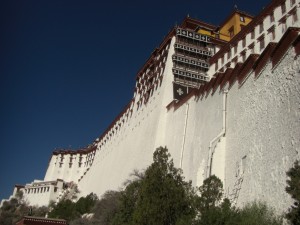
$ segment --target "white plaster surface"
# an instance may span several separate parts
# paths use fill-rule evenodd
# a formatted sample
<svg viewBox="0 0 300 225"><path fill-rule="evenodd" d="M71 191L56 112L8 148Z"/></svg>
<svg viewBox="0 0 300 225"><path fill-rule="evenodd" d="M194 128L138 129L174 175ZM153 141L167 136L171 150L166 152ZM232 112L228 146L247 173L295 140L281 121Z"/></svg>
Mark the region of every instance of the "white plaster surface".
<svg viewBox="0 0 300 225"><path fill-rule="evenodd" d="M287 209L291 202L289 197L284 191L286 184L286 177L285 173L292 165L295 160L299 159L300 115L300 91L299 56L296 60L293 47L286 55L277 67L272 71L270 62L258 78L254 80L254 75L251 74L247 81L241 87L236 83L228 93L228 129L226 135L226 179L227 187L232 188L235 181L233 174L236 169L236 165L240 163L244 156L244 178L238 204L241 205L248 201L257 199L269 202L273 206L278 210L283 210Z"/></svg>
<svg viewBox="0 0 300 225"><path fill-rule="evenodd" d="M257 79L252 73L241 87L237 81L228 91L227 99L226 134L215 144L211 171L222 179L225 185L226 196L232 194L237 179L243 177L243 182L239 184L241 188L237 200L237 205L241 206L245 203L256 199L266 201L279 212L286 210L292 201L284 190L287 178L285 173L292 165L295 160L300 158L300 68L299 57L295 59L295 53L292 47L276 67L272 69L270 61ZM172 60L175 38L173 38L168 53L162 83L153 93L148 102L137 109L136 102L132 106L132 114L122 124L116 132L107 134L99 143L93 161L86 157L84 162L91 162L82 168L74 167L68 168L68 160L60 169L58 162L60 155L52 157L44 180L53 180L59 178L64 180L77 182L82 196L93 192L100 196L107 190L118 190L130 176L134 169L142 170L152 163L152 152L159 146L167 146L176 166L181 167L187 180L192 180L194 185L201 185L207 174L209 154L209 143L222 131L223 117L222 111L223 103L223 93L221 89L200 97L192 97L179 108L167 110L166 106L173 100L173 87ZM136 93L135 101L139 100L140 96ZM275 14L277 21L278 14L277 10ZM78 154L75 160L77 165L78 159Z"/></svg>
<svg viewBox="0 0 300 225"><path fill-rule="evenodd" d="M142 170L152 163L152 154L156 147L164 144L166 132L166 124L165 120L167 115L166 105L171 102L173 98L172 85L173 78L172 71L172 61L171 57L174 52L173 46L175 41L174 37L171 42L171 47L168 54L163 78L161 86L155 90L147 103L138 108L134 105L133 113L116 134L114 134L106 144L100 148L98 148L93 165L79 183L82 196L93 192L101 196L106 191L112 189L118 189L122 187L124 182L129 178L134 169ZM137 101L140 96L136 96Z"/></svg>
<svg viewBox="0 0 300 225"><path fill-rule="evenodd" d="M232 193L236 180L240 174L244 178L237 202L239 206L256 199L266 201L279 211L287 210L291 200L284 190L287 178L285 173L299 157L300 113L300 92L299 59L294 59L295 53L292 47L288 53L276 68L272 72L270 62L259 77L255 79L252 73L242 86L236 82L228 92L227 104L227 129L226 134L217 144L213 154L212 173L220 176L225 184L226 195ZM213 94L209 94L200 98L193 97L176 110L172 109L168 111L165 107L167 102L165 99L172 100L165 92L172 92L170 84L171 76L170 68L166 68L164 81L161 88L153 95L147 105L135 112L122 131L116 136L103 148L97 152L94 164L79 184L83 195L94 191L99 195L110 189L119 189L134 169L144 169L152 162L152 154L155 148L161 146L167 146L174 160L175 165L179 167L182 159L182 167L186 179L191 180L194 185L200 185L205 177L208 164L209 143L222 129L222 91L218 90ZM188 111L187 122L185 116Z"/></svg>
<svg viewBox="0 0 300 225"><path fill-rule="evenodd" d="M30 184L26 184L24 188L20 189L23 193L24 199L29 205L44 206L48 206L51 200L52 201L56 201L56 200L60 193L63 189L63 181L61 180L46 182L40 181L36 181L36 180Z"/></svg>

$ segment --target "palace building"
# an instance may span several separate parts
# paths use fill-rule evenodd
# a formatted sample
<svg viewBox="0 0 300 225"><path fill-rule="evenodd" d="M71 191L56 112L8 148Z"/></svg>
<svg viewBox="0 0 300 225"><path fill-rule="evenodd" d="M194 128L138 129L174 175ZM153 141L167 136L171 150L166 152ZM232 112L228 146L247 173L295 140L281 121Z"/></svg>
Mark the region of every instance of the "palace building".
<svg viewBox="0 0 300 225"><path fill-rule="evenodd" d="M293 164L296 159L300 159L300 91L300 41L299 34L300 30L299 13L300 0L274 0L256 16L252 16L245 12L235 9L218 27L186 16L179 26L174 27L154 51L136 75L136 83L132 99L101 136L85 148L77 150L69 149L61 149L53 152L43 181L37 181L15 188L22 191L29 204L46 205L51 201L58 201L68 195L76 195L76 187L82 196L94 192L100 197L106 190L119 190L134 169L142 170L151 164L153 151L160 146L167 146L176 166L182 168L186 179L191 180L194 186L200 186L204 179L215 173L223 182L225 194L235 205L240 206L250 201L261 200L271 205L279 212L286 210L292 201L285 191L286 179L286 172Z"/></svg>

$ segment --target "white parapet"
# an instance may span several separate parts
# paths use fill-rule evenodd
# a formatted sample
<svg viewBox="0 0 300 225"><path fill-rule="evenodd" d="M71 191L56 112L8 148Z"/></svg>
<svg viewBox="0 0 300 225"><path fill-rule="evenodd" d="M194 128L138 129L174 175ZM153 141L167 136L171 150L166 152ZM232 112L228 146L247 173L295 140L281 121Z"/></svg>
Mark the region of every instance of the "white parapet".
<svg viewBox="0 0 300 225"><path fill-rule="evenodd" d="M26 185L20 190L23 191L24 200L30 205L43 206L48 206L48 205L51 201L55 202L60 193L67 187L65 187L65 183L62 179L58 179L54 181L35 181Z"/></svg>

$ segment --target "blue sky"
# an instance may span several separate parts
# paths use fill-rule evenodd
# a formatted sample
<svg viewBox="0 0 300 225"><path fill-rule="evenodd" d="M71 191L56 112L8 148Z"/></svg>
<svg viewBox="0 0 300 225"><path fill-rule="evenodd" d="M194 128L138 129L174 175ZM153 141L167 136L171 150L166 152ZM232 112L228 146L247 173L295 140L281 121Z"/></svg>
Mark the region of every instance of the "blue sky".
<svg viewBox="0 0 300 225"><path fill-rule="evenodd" d="M154 0L150 1L136 0L127 1L117 0L110 1L82 0L1 0L0 5L0 140L1 159L0 170L0 200L10 195L15 184L25 184L37 179L43 179L52 151L57 148L79 148L87 145L101 135L132 97L136 74L143 64L173 26L180 23L186 15L217 25L221 23L233 9L235 4L241 9L255 15L271 0L262 0L255 2L247 0L216 0L204 1Z"/></svg>

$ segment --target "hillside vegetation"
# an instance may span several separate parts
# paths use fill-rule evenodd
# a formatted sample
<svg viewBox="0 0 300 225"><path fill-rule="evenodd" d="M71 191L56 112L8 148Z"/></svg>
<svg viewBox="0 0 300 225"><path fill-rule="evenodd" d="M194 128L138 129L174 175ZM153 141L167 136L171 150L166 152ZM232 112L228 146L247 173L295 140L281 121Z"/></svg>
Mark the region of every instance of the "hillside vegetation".
<svg viewBox="0 0 300 225"><path fill-rule="evenodd" d="M175 167L167 148L158 147L153 155L153 163L143 172L137 171L133 171L130 179L125 182L123 190L119 191L107 191L100 199L93 193L74 202L68 199L63 200L57 204L52 204L48 207L29 207L23 200L21 192L17 197L4 204L0 211L0 225L16 224L14 223L24 215L46 216L46 214L51 218L59 218L69 220L71 225L87 224L108 225L223 225L280 225L284 222L294 225L300 225L300 212L299 208L300 194L300 166L297 160L294 165L287 173L288 178L286 190L294 200L293 204L286 215L279 216L274 213L273 209L262 202L253 202L248 204L242 208L237 208L231 205L230 199L224 198L223 191L223 185L220 179L213 175L206 179L201 187L193 187L191 182L186 182L181 169Z"/></svg>

